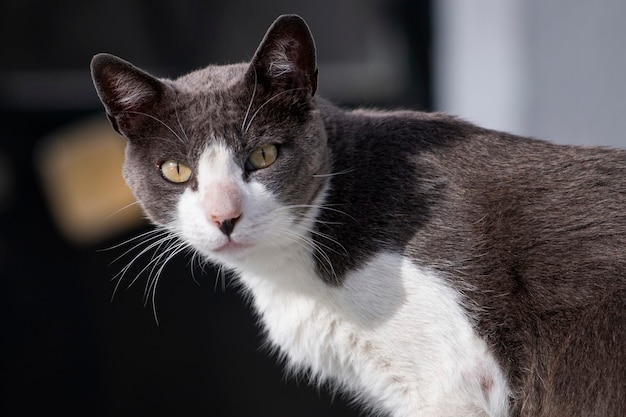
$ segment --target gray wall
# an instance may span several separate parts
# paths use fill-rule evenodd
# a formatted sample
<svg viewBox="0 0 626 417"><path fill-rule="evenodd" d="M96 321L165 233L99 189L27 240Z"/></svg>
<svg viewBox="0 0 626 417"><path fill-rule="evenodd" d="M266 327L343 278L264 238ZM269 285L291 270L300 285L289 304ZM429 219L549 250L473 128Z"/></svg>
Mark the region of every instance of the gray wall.
<svg viewBox="0 0 626 417"><path fill-rule="evenodd" d="M434 75L436 80L435 94L436 108L453 113L485 126L548 139L559 143L592 144L626 147L626 55L625 51L626 27L623 23L626 12L626 2L619 0L602 0L591 2L583 0L472 0L443 0L435 2L436 54Z"/></svg>

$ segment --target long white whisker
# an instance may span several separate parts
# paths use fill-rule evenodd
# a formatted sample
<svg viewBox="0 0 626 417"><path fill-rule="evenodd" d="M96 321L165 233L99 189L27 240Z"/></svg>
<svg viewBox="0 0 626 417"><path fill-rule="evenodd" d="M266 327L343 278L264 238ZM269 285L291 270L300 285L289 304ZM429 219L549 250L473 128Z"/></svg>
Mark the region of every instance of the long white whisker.
<svg viewBox="0 0 626 417"><path fill-rule="evenodd" d="M154 116L144 112L126 110L119 113L128 113L140 115L147 117L159 123L169 130L180 142L185 143L178 133L173 130L169 125L158 118Z"/></svg>
<svg viewBox="0 0 626 417"><path fill-rule="evenodd" d="M170 239L161 241L157 248L154 252L152 257L146 267L150 267L148 284L144 292L144 305L147 303L149 296L152 278L158 278L166 263L171 259L170 254L180 247L183 243L172 238ZM163 249L161 247L165 245L168 245Z"/></svg>
<svg viewBox="0 0 626 417"><path fill-rule="evenodd" d="M196 276L194 265L197 265L201 270L204 274L204 266L201 262L200 258L197 252L194 250L192 253L191 259L189 263L189 266L192 279L196 285L200 286L201 285Z"/></svg>
<svg viewBox="0 0 626 417"><path fill-rule="evenodd" d="M336 278L337 276L329 256L322 248L323 247L333 251L335 251L326 245L316 242L306 235L286 229L282 229L278 231L278 236L291 241L307 250L319 263L321 265L323 265L332 276Z"/></svg>
<svg viewBox="0 0 626 417"><path fill-rule="evenodd" d="M150 298L154 318L158 327L159 324L156 303L156 292L158 283L166 264L178 254L187 248L187 244L179 241L180 242L174 243L162 254L167 254L164 260L162 255L157 258L160 265L149 281L146 290L147 290L145 296Z"/></svg>
<svg viewBox="0 0 626 417"><path fill-rule="evenodd" d="M108 251L113 250L126 245L132 242L140 240L145 238L148 236L162 234L164 230L158 229L152 229L148 231L136 236L130 238L122 242L106 248L102 249L98 249L98 251ZM143 243L144 242L139 242L138 245ZM119 258L112 262L116 262ZM133 250L136 246L130 249Z"/></svg>
<svg viewBox="0 0 626 417"><path fill-rule="evenodd" d="M138 201L134 201L120 208L114 212L105 217L104 220L108 220L113 217L115 216L124 210L125 210L135 205L139 204L139 202Z"/></svg>
<svg viewBox="0 0 626 417"><path fill-rule="evenodd" d="M311 175L315 178L321 178L337 176L347 174L356 171L356 169L355 168L351 168L343 171L337 172L333 172L325 174L317 174Z"/></svg>
<svg viewBox="0 0 626 417"><path fill-rule="evenodd" d="M149 251L160 246L174 237L162 229L156 229L156 230L144 233L139 237L127 240L127 243L146 237L148 237L142 241L141 241L115 259L113 262L116 262L120 259L128 254L132 251L137 249L141 244L150 243L131 259L127 264L112 280L117 280L111 299L112 302L124 277L134 263L141 257ZM150 267L151 261L138 273L128 286L131 287L146 270Z"/></svg>
<svg viewBox="0 0 626 417"><path fill-rule="evenodd" d="M134 250L135 250L140 246L146 243L157 240L165 239L169 239L170 236L162 230L157 229L152 231L144 233L137 237L129 239L121 244L116 245L108 249L108 250L120 247L134 241L141 239L143 239L134 245L129 249L115 259L114 259L112 263L119 261L123 257L127 255ZM149 246L138 255L141 255L151 248L151 246Z"/></svg>
<svg viewBox="0 0 626 417"><path fill-rule="evenodd" d="M328 205L304 204L293 204L295 205L290 205L279 207L273 211L278 212L285 210L290 211L293 209L303 208L325 210L335 212L339 214L343 215L355 221L357 220L354 217L347 213L338 209L334 208ZM322 223L324 222L319 222Z"/></svg>
<svg viewBox="0 0 626 417"><path fill-rule="evenodd" d="M242 123L241 130L243 134L248 129L244 129L248 117L256 94L257 88L257 73L255 68L254 74L255 78L254 81L254 85L252 95L246 112Z"/></svg>
<svg viewBox="0 0 626 417"><path fill-rule="evenodd" d="M347 249L339 242L335 239L328 235L324 233L310 229L308 232L316 236L318 236L327 240L335 244L341 248L343 252L343 253L347 255L348 253ZM338 251L334 249L329 246L318 241L317 243L332 251L336 253L340 253Z"/></svg>
<svg viewBox="0 0 626 417"><path fill-rule="evenodd" d="M137 259L142 256L147 252L154 247L159 245L163 240L168 239L168 236L162 236L156 234L136 244L114 260L113 263L116 262L134 250L138 249L141 245L153 241L148 246L143 249L127 263L127 265L118 273L114 279L119 278L121 282L121 279L130 268Z"/></svg>
<svg viewBox="0 0 626 417"><path fill-rule="evenodd" d="M222 292L225 292L226 288L226 279L227 279L226 275L228 274L222 266L220 266L218 271L219 273L217 278L220 283L221 281L221 288Z"/></svg>
<svg viewBox="0 0 626 417"><path fill-rule="evenodd" d="M269 103L273 100L282 95L290 92L298 90L305 89L304 87L299 87L301 88L295 88L282 91L276 94L267 100L254 112L247 125L244 131L245 134L249 129L252 123L259 112Z"/></svg>
<svg viewBox="0 0 626 417"><path fill-rule="evenodd" d="M180 253L193 248L190 244L181 239L174 226L170 225L154 229L107 249L110 250L131 243L132 247L116 258L113 262L117 262L122 258L132 253L130 261L117 273L113 280L117 280L111 299L112 302L124 280L125 276L136 262L150 252L152 253L148 261L134 276L126 288L132 287L146 273L148 277L143 296L144 307L150 304L157 327L159 323L157 311L156 298L157 287L167 264ZM192 250L191 267L195 259L199 259L197 252Z"/></svg>
<svg viewBox="0 0 626 417"><path fill-rule="evenodd" d="M155 256L159 248L163 245L171 241L175 237L169 236L165 236L159 240L152 243L145 248L140 251L130 262L124 270L124 272L120 278L124 277L123 276L134 262L149 251L156 248L156 250L151 259L136 275L135 277L127 287L128 288L132 287L142 274L152 267L156 261L157 263L161 256L162 255Z"/></svg>
<svg viewBox="0 0 626 417"><path fill-rule="evenodd" d="M190 142L189 138L181 122L179 115L177 106L174 107L174 108L176 120L179 128L186 141L182 143L188 144L190 143Z"/></svg>

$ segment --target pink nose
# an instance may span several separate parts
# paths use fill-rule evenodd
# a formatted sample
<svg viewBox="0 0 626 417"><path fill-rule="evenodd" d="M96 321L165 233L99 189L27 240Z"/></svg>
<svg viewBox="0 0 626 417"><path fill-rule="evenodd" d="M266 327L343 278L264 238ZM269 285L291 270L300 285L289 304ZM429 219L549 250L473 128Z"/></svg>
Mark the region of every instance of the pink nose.
<svg viewBox="0 0 626 417"><path fill-rule="evenodd" d="M216 225L225 235L230 236L234 229L236 223L240 218L242 214L242 194L239 186L231 182L221 182L207 186L204 193L203 200L207 220Z"/></svg>

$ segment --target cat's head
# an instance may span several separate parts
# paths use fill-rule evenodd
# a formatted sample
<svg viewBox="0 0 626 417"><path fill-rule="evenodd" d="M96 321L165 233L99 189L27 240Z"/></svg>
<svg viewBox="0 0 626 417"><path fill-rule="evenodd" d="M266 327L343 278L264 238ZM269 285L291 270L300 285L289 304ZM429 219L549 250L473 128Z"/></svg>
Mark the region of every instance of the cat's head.
<svg viewBox="0 0 626 417"><path fill-rule="evenodd" d="M271 26L250 63L224 66L210 66L174 80L157 78L114 56L101 54L94 57L91 65L94 84L114 129L128 139L124 169L124 177L151 220L172 231L199 251L214 260L236 265L236 260L257 252L272 250L296 239L295 233L303 233L308 227L324 188L324 176L330 168L324 126L314 98L317 86L317 69L314 43L307 25L300 17L281 16Z"/></svg>

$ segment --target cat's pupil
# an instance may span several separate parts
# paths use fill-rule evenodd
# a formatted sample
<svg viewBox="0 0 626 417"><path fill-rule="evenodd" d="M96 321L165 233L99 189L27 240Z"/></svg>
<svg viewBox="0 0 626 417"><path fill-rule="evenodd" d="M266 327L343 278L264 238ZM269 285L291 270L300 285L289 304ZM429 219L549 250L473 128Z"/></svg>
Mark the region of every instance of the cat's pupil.
<svg viewBox="0 0 626 417"><path fill-rule="evenodd" d="M191 168L177 161L172 160L168 160L160 165L160 171L163 178L168 181L172 183L183 183L187 182L190 178L192 173Z"/></svg>
<svg viewBox="0 0 626 417"><path fill-rule="evenodd" d="M247 168L252 171L255 170L266 168L273 164L277 158L278 154L278 150L276 145L267 145L259 147L252 152L249 157L246 164Z"/></svg>

